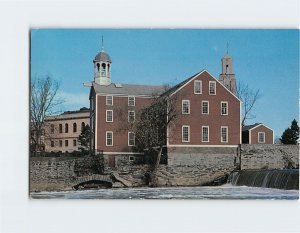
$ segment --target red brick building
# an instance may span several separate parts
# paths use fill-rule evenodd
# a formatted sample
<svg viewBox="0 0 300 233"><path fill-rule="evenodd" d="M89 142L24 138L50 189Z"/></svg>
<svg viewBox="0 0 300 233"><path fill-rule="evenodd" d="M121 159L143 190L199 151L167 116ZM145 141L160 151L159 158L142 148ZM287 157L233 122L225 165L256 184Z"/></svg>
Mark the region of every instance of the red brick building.
<svg viewBox="0 0 300 233"><path fill-rule="evenodd" d="M274 131L261 123L254 123L256 124L244 126L242 130L242 143L247 144L274 144Z"/></svg>
<svg viewBox="0 0 300 233"><path fill-rule="evenodd" d="M102 152L107 155L134 154L135 137L134 133L124 127L127 123L135 120L138 110L151 104L153 96L166 95L178 97L176 104L178 110L180 114L176 125L168 128L167 148L176 147L236 147L241 143L240 100L235 96L236 92L235 77L233 73L232 60L227 53L222 60L222 73L220 76L220 81L211 75L208 71L204 70L185 80L167 91L163 86L153 86L121 84L112 83L110 74L111 62L109 55L102 50L96 56L94 60L94 81L91 85L90 97L91 121L91 128L93 133L92 142L93 147L96 152ZM121 116L120 109L126 112L126 116Z"/></svg>

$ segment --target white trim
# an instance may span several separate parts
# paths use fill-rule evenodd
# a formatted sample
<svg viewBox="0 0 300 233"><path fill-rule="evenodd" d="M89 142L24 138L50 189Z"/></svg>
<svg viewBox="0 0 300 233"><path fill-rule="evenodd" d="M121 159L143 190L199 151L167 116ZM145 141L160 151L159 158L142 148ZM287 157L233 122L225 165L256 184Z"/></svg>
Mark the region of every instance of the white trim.
<svg viewBox="0 0 300 233"><path fill-rule="evenodd" d="M209 126L202 126L201 131L201 142L207 143L208 141L209 143ZM208 138L207 136L208 140L207 141L203 141L203 128L207 128L208 130Z"/></svg>
<svg viewBox="0 0 300 233"><path fill-rule="evenodd" d="M94 147L95 151L95 154L97 154L97 132L98 134L97 125L98 121L97 120L98 112L98 108L97 104L98 100L98 95L99 94L95 93L95 100L96 98L95 103L95 124L94 135L95 143L94 141L95 145L95 149Z"/></svg>
<svg viewBox="0 0 300 233"><path fill-rule="evenodd" d="M128 155L141 154L145 154L141 152L103 152L103 154L112 155L118 155L119 154L124 155Z"/></svg>
<svg viewBox="0 0 300 233"><path fill-rule="evenodd" d="M135 102L135 96L128 96L128 106L130 107L134 107L136 105ZM129 99L132 98L134 99L134 105L129 105Z"/></svg>
<svg viewBox="0 0 300 233"><path fill-rule="evenodd" d="M106 95L106 106L113 106L113 96L111 95ZM107 97L111 97L112 99L111 100L112 104L111 105L107 103Z"/></svg>
<svg viewBox="0 0 300 233"><path fill-rule="evenodd" d="M222 83L206 70L205 69L201 71L194 75L194 77L190 80L180 87L174 92L169 96L171 96L178 92L179 91L183 88L200 75L205 72L206 72L218 83L229 93L240 102L242 101L235 95L225 87Z"/></svg>
<svg viewBox="0 0 300 233"><path fill-rule="evenodd" d="M184 142L190 142L190 126L188 125L182 125L182 142L186 143ZM184 138L183 135L183 128L186 127L188 128L188 141L184 141L183 138Z"/></svg>
<svg viewBox="0 0 300 233"><path fill-rule="evenodd" d="M258 140L257 140L259 144L264 144L265 142L265 135L266 137L265 132L258 132L257 137L258 135ZM264 135L263 140L263 142L260 142L259 138L259 134L263 134Z"/></svg>
<svg viewBox="0 0 300 233"><path fill-rule="evenodd" d="M189 115L191 111L190 110L190 100L182 100L182 114L185 115ZM184 101L187 101L188 103L188 113L184 113L183 111L183 107L184 103L183 105Z"/></svg>
<svg viewBox="0 0 300 233"><path fill-rule="evenodd" d="M110 95L116 97L123 97L128 98L129 95L127 94L120 94L104 93L96 93L100 96L105 96ZM159 96L141 95L130 95L130 97L134 97L145 98L152 98L157 97Z"/></svg>
<svg viewBox="0 0 300 233"><path fill-rule="evenodd" d="M128 132L128 146L135 146L135 133L133 132ZM134 144L132 145L129 144L130 139L129 141L130 138L129 135L131 133L133 133L134 137Z"/></svg>
<svg viewBox="0 0 300 233"><path fill-rule="evenodd" d="M225 116L230 114L228 114L229 110L229 106L228 101L221 101L221 106L220 104L221 110L221 116ZM222 114L222 104L225 103L226 105L226 114Z"/></svg>
<svg viewBox="0 0 300 233"><path fill-rule="evenodd" d="M135 121L135 111L133 110L128 110L128 122L130 123L134 123ZM133 121L129 121L129 113L132 112L134 113L134 120Z"/></svg>
<svg viewBox="0 0 300 233"><path fill-rule="evenodd" d="M221 143L228 143L228 131L228 126L221 126L220 131L221 141L220 139ZM222 134L222 129L225 128L226 130L226 138L227 140L225 141L223 141Z"/></svg>
<svg viewBox="0 0 300 233"><path fill-rule="evenodd" d="M208 86L209 90L208 88L208 94L211 95L216 95L217 93L217 88L216 81L209 81L209 88ZM214 83L215 89L215 90L214 94L211 94L210 91L210 84L213 83Z"/></svg>
<svg viewBox="0 0 300 233"><path fill-rule="evenodd" d="M201 94L202 94L202 80L194 80L194 94L198 95ZM195 91L196 83L200 83L200 93L196 93Z"/></svg>
<svg viewBox="0 0 300 233"><path fill-rule="evenodd" d="M249 133L249 144L252 144L251 140L252 134L250 130L248 131Z"/></svg>
<svg viewBox="0 0 300 233"><path fill-rule="evenodd" d="M242 112L242 103L240 100L240 116L239 114L240 118L239 116L240 121L239 119L240 127L239 133L240 135L240 140L239 144L242 144L242 127L241 122L242 114L241 110Z"/></svg>
<svg viewBox="0 0 300 233"><path fill-rule="evenodd" d="M106 110L106 118L106 122L110 122L109 123L113 122L113 114L113 110ZM107 116L108 116L108 112L111 112L112 114L111 113L112 119L111 121L108 121L108 117Z"/></svg>
<svg viewBox="0 0 300 233"><path fill-rule="evenodd" d="M204 115L209 115L209 101L207 100L203 100L201 104L201 114ZM208 112L207 113L203 113L203 103L206 102L208 103L207 107L208 105Z"/></svg>
<svg viewBox="0 0 300 233"><path fill-rule="evenodd" d="M195 148L200 147L227 147L236 148L239 146L237 145L193 145L187 144L189 145L179 144L175 144L173 145L169 145L169 147L197 147Z"/></svg>
<svg viewBox="0 0 300 233"><path fill-rule="evenodd" d="M113 146L113 131L106 131L105 133L106 137L105 138L106 142L106 146L110 146L109 147ZM112 145L108 145L107 142L107 133L111 133L112 135Z"/></svg>
<svg viewBox="0 0 300 233"><path fill-rule="evenodd" d="M260 126L263 126L270 130L274 132L274 130L268 127L262 123L260 123L260 124L250 129L249 130L249 131L254 129Z"/></svg>

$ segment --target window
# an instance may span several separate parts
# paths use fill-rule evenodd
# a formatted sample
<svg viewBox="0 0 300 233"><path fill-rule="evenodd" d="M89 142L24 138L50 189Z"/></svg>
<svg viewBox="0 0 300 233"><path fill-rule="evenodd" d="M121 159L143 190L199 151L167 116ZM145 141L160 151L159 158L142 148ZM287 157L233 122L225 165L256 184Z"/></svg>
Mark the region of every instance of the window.
<svg viewBox="0 0 300 233"><path fill-rule="evenodd" d="M103 63L101 65L101 76L105 76L106 74L106 65L107 64Z"/></svg>
<svg viewBox="0 0 300 233"><path fill-rule="evenodd" d="M190 114L190 101L188 100L182 100L182 114Z"/></svg>
<svg viewBox="0 0 300 233"><path fill-rule="evenodd" d="M189 142L190 140L190 126L185 125L183 126L182 127L182 142Z"/></svg>
<svg viewBox="0 0 300 233"><path fill-rule="evenodd" d="M135 161L135 157L133 156L129 156L129 161Z"/></svg>
<svg viewBox="0 0 300 233"><path fill-rule="evenodd" d="M265 143L265 132L258 132L258 143Z"/></svg>
<svg viewBox="0 0 300 233"><path fill-rule="evenodd" d="M54 147L54 141L51 141L51 147Z"/></svg>
<svg viewBox="0 0 300 233"><path fill-rule="evenodd" d="M209 142L209 126L202 126L202 142Z"/></svg>
<svg viewBox="0 0 300 233"><path fill-rule="evenodd" d="M77 146L77 142L75 138L73 141L73 146Z"/></svg>
<svg viewBox="0 0 300 233"><path fill-rule="evenodd" d="M135 144L135 134L132 132L128 132L128 146L134 146Z"/></svg>
<svg viewBox="0 0 300 233"><path fill-rule="evenodd" d="M59 140L59 147L62 147L62 140Z"/></svg>
<svg viewBox="0 0 300 233"><path fill-rule="evenodd" d="M109 131L106 131L106 146L113 146L113 132Z"/></svg>
<svg viewBox="0 0 300 233"><path fill-rule="evenodd" d="M128 97L128 106L135 106L135 97Z"/></svg>
<svg viewBox="0 0 300 233"><path fill-rule="evenodd" d="M202 101L202 114L209 114L209 101Z"/></svg>
<svg viewBox="0 0 300 233"><path fill-rule="evenodd" d="M216 95L216 82L214 81L209 81L209 95Z"/></svg>
<svg viewBox="0 0 300 233"><path fill-rule="evenodd" d="M228 102L221 102L221 115L228 115Z"/></svg>
<svg viewBox="0 0 300 233"><path fill-rule="evenodd" d="M51 134L54 134L54 124L51 124L50 126L50 130Z"/></svg>
<svg viewBox="0 0 300 233"><path fill-rule="evenodd" d="M221 129L221 142L228 142L228 127L226 126L222 126Z"/></svg>
<svg viewBox="0 0 300 233"><path fill-rule="evenodd" d="M135 120L135 111L128 111L128 122L134 122Z"/></svg>
<svg viewBox="0 0 300 233"><path fill-rule="evenodd" d="M195 80L194 83L194 94L201 94L202 92L202 81L198 80Z"/></svg>
<svg viewBox="0 0 300 233"><path fill-rule="evenodd" d="M81 124L81 130L82 132L85 127L85 123L83 121Z"/></svg>
<svg viewBox="0 0 300 233"><path fill-rule="evenodd" d="M65 140L65 147L68 147L68 140Z"/></svg>
<svg viewBox="0 0 300 233"><path fill-rule="evenodd" d="M106 110L106 122L113 122L113 110Z"/></svg>
<svg viewBox="0 0 300 233"><path fill-rule="evenodd" d="M68 133L68 124L66 122L65 127L65 133Z"/></svg>
<svg viewBox="0 0 300 233"><path fill-rule="evenodd" d="M113 96L106 96L106 105L109 106L113 106Z"/></svg>
<svg viewBox="0 0 300 233"><path fill-rule="evenodd" d="M77 132L77 124L75 123L73 123L73 132Z"/></svg>
<svg viewBox="0 0 300 233"><path fill-rule="evenodd" d="M62 124L59 124L59 133L62 133Z"/></svg>

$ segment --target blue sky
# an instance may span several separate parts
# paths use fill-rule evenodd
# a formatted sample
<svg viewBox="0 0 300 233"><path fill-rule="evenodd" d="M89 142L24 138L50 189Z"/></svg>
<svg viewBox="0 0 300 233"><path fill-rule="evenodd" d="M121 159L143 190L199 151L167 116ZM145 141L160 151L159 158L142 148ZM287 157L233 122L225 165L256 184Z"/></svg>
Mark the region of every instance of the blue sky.
<svg viewBox="0 0 300 233"><path fill-rule="evenodd" d="M101 49L101 37L104 36L104 49L110 56L112 60L112 81L118 83L128 83L156 85L167 84L175 84L204 69L208 70L211 74L218 78L221 71L221 59L226 52L226 44L229 43L229 53L233 58L233 64L237 82L247 84L254 89L260 89L262 95L254 110L256 118L247 122L249 124L257 122L262 122L275 130L275 135L280 136L294 118L299 118L299 30L210 30L183 30L167 29L163 30L151 29L144 30L108 29L99 30L79 29L38 29L31 31L31 78L35 78L40 76L49 75L60 82L60 94L66 101L62 110L74 110L84 106L88 106L88 89L82 84L93 80L93 60L95 56Z"/></svg>

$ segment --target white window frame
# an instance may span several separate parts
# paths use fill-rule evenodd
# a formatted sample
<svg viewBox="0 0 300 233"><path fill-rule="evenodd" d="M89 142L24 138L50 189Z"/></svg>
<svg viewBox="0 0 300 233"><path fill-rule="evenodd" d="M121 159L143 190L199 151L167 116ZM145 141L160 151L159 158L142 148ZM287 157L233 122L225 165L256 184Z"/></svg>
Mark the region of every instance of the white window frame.
<svg viewBox="0 0 300 233"><path fill-rule="evenodd" d="M228 143L228 126L221 126L220 137L221 135L221 143ZM222 132L223 129L226 129L226 141L223 141Z"/></svg>
<svg viewBox="0 0 300 233"><path fill-rule="evenodd" d="M183 125L182 127L182 142L190 142L190 126L188 125ZM184 129L183 131L184 128L188 128L188 140L184 140Z"/></svg>
<svg viewBox="0 0 300 233"><path fill-rule="evenodd" d="M129 146L135 146L135 133L133 132L128 132L128 147ZM134 139L132 140L134 141L133 145L130 144L130 136L129 135L132 134L133 134Z"/></svg>
<svg viewBox="0 0 300 233"><path fill-rule="evenodd" d="M217 95L216 94L217 91L216 90L216 81L209 81L209 95ZM214 85L215 92L212 94L211 91L211 84L215 84Z"/></svg>
<svg viewBox="0 0 300 233"><path fill-rule="evenodd" d="M113 106L113 96L109 95L107 96L106 97L106 106ZM108 103L108 97L111 97L111 104Z"/></svg>
<svg viewBox="0 0 300 233"><path fill-rule="evenodd" d="M202 101L202 107L201 105L202 111L201 110L202 114L207 115L209 115L209 101ZM207 113L204 113L203 110L203 103L207 103Z"/></svg>
<svg viewBox="0 0 300 233"><path fill-rule="evenodd" d="M190 100L182 100L182 114L186 115L190 114ZM184 102L187 102L188 104L188 113L185 113L184 110Z"/></svg>
<svg viewBox="0 0 300 233"><path fill-rule="evenodd" d="M221 115L228 115L228 108L229 110L228 106L228 102L226 101L221 101ZM222 112L223 109L222 104L226 104L226 114L223 114L223 110Z"/></svg>
<svg viewBox="0 0 300 233"><path fill-rule="evenodd" d="M111 131L106 131L106 146L113 146L113 132ZM111 133L111 138L112 144L110 145L108 145L107 141L108 143L108 134Z"/></svg>
<svg viewBox="0 0 300 233"><path fill-rule="evenodd" d="M258 132L258 143L265 143L265 132ZM260 141L260 139L259 135L262 134L263 136L263 141L264 142Z"/></svg>
<svg viewBox="0 0 300 233"><path fill-rule="evenodd" d="M106 122L113 122L113 110L106 110ZM112 115L111 120L111 121L108 120L108 112L111 112L111 117Z"/></svg>
<svg viewBox="0 0 300 233"><path fill-rule="evenodd" d="M135 106L135 96L128 96L128 106ZM133 105L130 105L130 98L133 98Z"/></svg>
<svg viewBox="0 0 300 233"><path fill-rule="evenodd" d="M202 81L200 80L194 80L194 94L202 94ZM200 93L196 92L196 85L197 83L201 83L199 84L200 86L200 92L198 92Z"/></svg>
<svg viewBox="0 0 300 233"><path fill-rule="evenodd" d="M207 143L205 142L209 142L209 126L202 126L201 137L201 141ZM204 133L203 132L204 128L207 128L207 140L208 141L204 140Z"/></svg>
<svg viewBox="0 0 300 233"><path fill-rule="evenodd" d="M129 110L128 113L128 122L131 123L135 122L135 111L131 110ZM134 117L133 121L130 121L130 113L133 112L133 119Z"/></svg>

